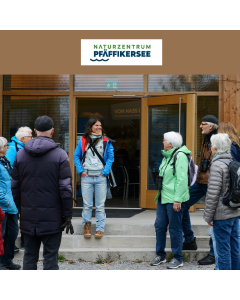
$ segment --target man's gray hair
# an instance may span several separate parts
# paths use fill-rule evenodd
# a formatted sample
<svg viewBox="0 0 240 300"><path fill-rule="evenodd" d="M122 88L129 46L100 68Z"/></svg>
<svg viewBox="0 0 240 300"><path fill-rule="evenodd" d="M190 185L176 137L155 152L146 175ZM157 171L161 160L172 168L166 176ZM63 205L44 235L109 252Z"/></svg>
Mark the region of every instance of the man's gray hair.
<svg viewBox="0 0 240 300"><path fill-rule="evenodd" d="M49 129L51 130L45 131L44 132L38 131L36 129L37 135L38 136L50 136L51 134L51 132L53 128Z"/></svg>
<svg viewBox="0 0 240 300"><path fill-rule="evenodd" d="M0 151L3 150L4 147L7 143L8 142L6 138L2 137L0 137Z"/></svg>
<svg viewBox="0 0 240 300"><path fill-rule="evenodd" d="M210 122L206 122L206 124L210 125L208 126L212 125L214 131L215 130L218 128L218 125Z"/></svg>
<svg viewBox="0 0 240 300"><path fill-rule="evenodd" d="M32 133L32 129L28 127L20 127L17 131L15 135L17 139L17 140L21 142L21 138L24 137L29 136L29 132Z"/></svg>
<svg viewBox="0 0 240 300"><path fill-rule="evenodd" d="M170 132L164 133L164 138L168 143L172 143L172 147L174 148L177 147L181 147L181 146L183 142L183 140L181 134L180 134L176 132L172 131Z"/></svg>
<svg viewBox="0 0 240 300"><path fill-rule="evenodd" d="M217 153L219 154L226 153L224 152L230 153L231 145L231 141L227 133L219 133L217 134L212 136L210 140L211 140L211 144L213 149L215 148L217 149Z"/></svg>

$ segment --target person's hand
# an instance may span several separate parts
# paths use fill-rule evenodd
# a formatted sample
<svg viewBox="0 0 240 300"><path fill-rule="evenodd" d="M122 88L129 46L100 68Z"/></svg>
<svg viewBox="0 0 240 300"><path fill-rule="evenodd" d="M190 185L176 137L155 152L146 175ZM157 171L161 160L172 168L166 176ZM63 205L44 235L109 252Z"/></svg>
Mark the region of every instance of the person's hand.
<svg viewBox="0 0 240 300"><path fill-rule="evenodd" d="M101 173L100 176L105 177L107 177Z"/></svg>
<svg viewBox="0 0 240 300"><path fill-rule="evenodd" d="M207 222L209 226L213 226L213 223L211 222Z"/></svg>
<svg viewBox="0 0 240 300"><path fill-rule="evenodd" d="M66 233L67 235L70 229L70 233L73 234L74 232L73 225L72 227L71 219L70 217L66 217L65 219L65 223L60 227L63 229L65 229L66 226Z"/></svg>
<svg viewBox="0 0 240 300"><path fill-rule="evenodd" d="M177 202L174 202L173 207L174 210L178 212L181 210L181 203Z"/></svg>
<svg viewBox="0 0 240 300"><path fill-rule="evenodd" d="M81 177L88 177L88 174L86 172L82 172L81 175Z"/></svg>

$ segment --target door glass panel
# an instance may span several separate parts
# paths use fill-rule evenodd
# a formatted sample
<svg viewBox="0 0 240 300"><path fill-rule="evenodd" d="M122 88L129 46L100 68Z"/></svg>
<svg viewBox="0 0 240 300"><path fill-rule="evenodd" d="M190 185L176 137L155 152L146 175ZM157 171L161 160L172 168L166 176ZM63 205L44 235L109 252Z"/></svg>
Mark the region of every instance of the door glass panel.
<svg viewBox="0 0 240 300"><path fill-rule="evenodd" d="M163 158L161 154L161 150L163 150L163 137L164 133L171 131L179 132L179 104L172 104L170 105L165 105L149 106L149 124L148 135L149 139L148 144L149 145L148 152L148 190L156 190L156 177L159 171L159 167ZM183 138L183 145L187 144L186 143L186 104L181 104L181 125L180 123L181 130L181 134Z"/></svg>

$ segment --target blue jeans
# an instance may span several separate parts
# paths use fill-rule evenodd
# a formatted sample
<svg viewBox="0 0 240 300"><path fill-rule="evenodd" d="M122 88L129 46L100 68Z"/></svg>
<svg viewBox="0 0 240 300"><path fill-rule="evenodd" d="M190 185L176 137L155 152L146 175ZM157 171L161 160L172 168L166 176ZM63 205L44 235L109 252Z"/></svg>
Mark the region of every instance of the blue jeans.
<svg viewBox="0 0 240 300"><path fill-rule="evenodd" d="M211 226L210 231L211 238L213 243L214 254L215 258L215 270L219 270L218 261L218 254L216 248L216 239L214 233L213 226Z"/></svg>
<svg viewBox="0 0 240 300"><path fill-rule="evenodd" d="M177 259L178 261L182 261L182 245L183 241L182 230L182 210L176 212L173 208L173 203L165 204L161 204L160 199L159 200L157 206L155 225L156 237L156 254L164 258L166 257L165 246L166 248L166 239L168 224L169 226L169 230L172 250L173 254L173 258Z"/></svg>
<svg viewBox="0 0 240 300"><path fill-rule="evenodd" d="M94 193L95 195L95 203L96 211L95 215L96 223L96 231L100 230L104 232L105 223L104 221L106 217L105 210L104 206L105 206L106 197L107 191L107 178L102 176L88 177L90 176L86 177L81 177L81 184L83 200L83 208L82 215L83 219L82 224L84 226L86 222L92 222L93 195Z"/></svg>
<svg viewBox="0 0 240 300"><path fill-rule="evenodd" d="M19 231L17 214L9 214L5 211L5 217L2 223L2 232L4 243L4 255L0 256L0 265L10 265L12 262L13 257L14 259L14 252L15 242L18 235L18 231Z"/></svg>
<svg viewBox="0 0 240 300"><path fill-rule="evenodd" d="M216 248L218 256L218 264L219 270L240 270L240 254L239 231L239 217L235 217L227 220L217 220L213 221L213 229L216 241Z"/></svg>

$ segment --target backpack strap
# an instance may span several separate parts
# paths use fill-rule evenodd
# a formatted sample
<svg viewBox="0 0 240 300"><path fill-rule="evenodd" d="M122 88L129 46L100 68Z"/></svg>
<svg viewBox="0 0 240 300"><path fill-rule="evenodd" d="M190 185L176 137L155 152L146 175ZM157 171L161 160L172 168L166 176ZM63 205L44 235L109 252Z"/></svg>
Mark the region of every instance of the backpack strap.
<svg viewBox="0 0 240 300"><path fill-rule="evenodd" d="M16 151L17 152L20 150L17 148L17 144L14 140Z"/></svg>
<svg viewBox="0 0 240 300"><path fill-rule="evenodd" d="M175 176L175 172L176 170L175 166L177 158L178 153L180 153L180 151L177 151L174 156L173 159L173 164L172 162L173 168L173 176ZM186 155L186 153L182 152L183 153Z"/></svg>
<svg viewBox="0 0 240 300"><path fill-rule="evenodd" d="M220 161L224 163L229 166L230 163L231 162L224 159L220 159L217 161Z"/></svg>

